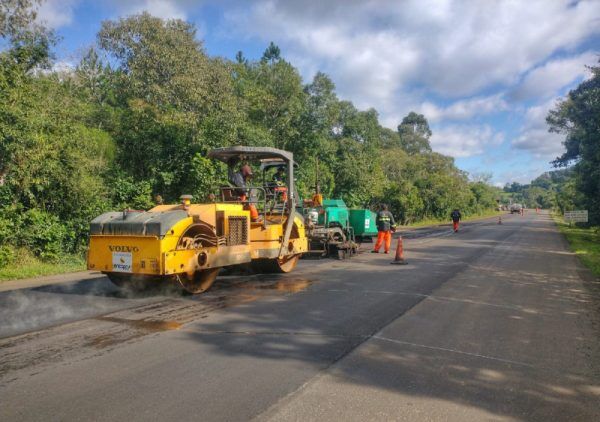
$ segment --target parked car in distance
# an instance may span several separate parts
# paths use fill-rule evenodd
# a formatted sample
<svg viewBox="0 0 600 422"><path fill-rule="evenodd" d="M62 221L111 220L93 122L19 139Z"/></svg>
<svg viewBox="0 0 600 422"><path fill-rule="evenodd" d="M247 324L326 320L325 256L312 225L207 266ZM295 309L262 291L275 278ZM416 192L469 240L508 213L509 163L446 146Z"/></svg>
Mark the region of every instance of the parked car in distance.
<svg viewBox="0 0 600 422"><path fill-rule="evenodd" d="M510 212L511 214L516 213L520 213L522 208L522 205L517 203L510 205Z"/></svg>

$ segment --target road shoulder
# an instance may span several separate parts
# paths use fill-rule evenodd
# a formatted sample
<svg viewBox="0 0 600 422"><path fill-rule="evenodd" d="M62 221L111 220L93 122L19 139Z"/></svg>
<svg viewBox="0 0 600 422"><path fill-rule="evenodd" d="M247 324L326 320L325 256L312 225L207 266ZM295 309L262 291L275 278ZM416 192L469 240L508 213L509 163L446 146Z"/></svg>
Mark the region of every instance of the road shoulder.
<svg viewBox="0 0 600 422"><path fill-rule="evenodd" d="M102 273L95 271L79 271L77 272L60 274L48 276L30 278L28 279L19 279L0 282L0 292L10 291L15 290L33 288L49 285L66 283L78 281L96 279L104 277Z"/></svg>

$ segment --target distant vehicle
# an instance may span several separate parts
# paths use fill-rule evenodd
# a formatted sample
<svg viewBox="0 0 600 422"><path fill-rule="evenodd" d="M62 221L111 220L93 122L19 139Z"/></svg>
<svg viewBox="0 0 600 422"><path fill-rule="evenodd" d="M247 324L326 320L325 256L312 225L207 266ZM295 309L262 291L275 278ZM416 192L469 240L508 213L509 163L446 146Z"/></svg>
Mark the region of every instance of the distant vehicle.
<svg viewBox="0 0 600 422"><path fill-rule="evenodd" d="M522 205L517 203L513 204L511 204L510 208L510 212L511 214L516 213L520 213L522 209Z"/></svg>

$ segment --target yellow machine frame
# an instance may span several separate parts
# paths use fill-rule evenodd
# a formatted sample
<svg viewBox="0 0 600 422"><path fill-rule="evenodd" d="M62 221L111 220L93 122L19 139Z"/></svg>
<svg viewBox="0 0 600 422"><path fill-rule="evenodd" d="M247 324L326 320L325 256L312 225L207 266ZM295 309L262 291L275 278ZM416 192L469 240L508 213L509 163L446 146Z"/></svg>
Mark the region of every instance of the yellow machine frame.
<svg viewBox="0 0 600 422"><path fill-rule="evenodd" d="M162 279L176 280L187 290L193 293L204 291L211 285L219 268L251 263L268 264L276 271L287 272L294 267L300 254L308 252L308 243L305 234L303 218L295 212L273 215L265 213L266 222L256 223L250 222L250 213L239 203L191 204L189 197L183 197L183 203L175 205L159 205L142 214L124 210L122 217L115 212L98 217L99 224L108 224L116 219L126 225L129 218L135 220L145 216L160 217L176 211L185 212L184 217L175 222L164 234L91 232L87 262L88 270L97 270L108 274L112 281L120 285L131 282L135 279L151 280ZM208 233L208 237L197 236L203 231ZM293 217L288 225L288 213ZM196 238L205 239L198 242Z"/></svg>

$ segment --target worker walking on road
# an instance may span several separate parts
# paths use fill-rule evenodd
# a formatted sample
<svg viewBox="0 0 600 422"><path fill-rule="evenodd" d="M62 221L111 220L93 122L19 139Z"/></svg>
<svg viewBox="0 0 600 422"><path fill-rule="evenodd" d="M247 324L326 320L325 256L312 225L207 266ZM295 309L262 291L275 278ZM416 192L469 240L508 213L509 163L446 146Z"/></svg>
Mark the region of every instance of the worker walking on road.
<svg viewBox="0 0 600 422"><path fill-rule="evenodd" d="M383 243L384 243L384 252L388 255L390 249L391 243L392 232L395 232L396 228L396 224L394 218L392 214L388 209L387 204L382 204L376 218L376 222L378 230L378 235L374 250L370 251L373 253L378 253Z"/></svg>
<svg viewBox="0 0 600 422"><path fill-rule="evenodd" d="M460 211L458 209L454 209L451 213L451 215L450 215L453 222L453 228L454 232L458 232L459 228L460 221L462 216L461 215Z"/></svg>

